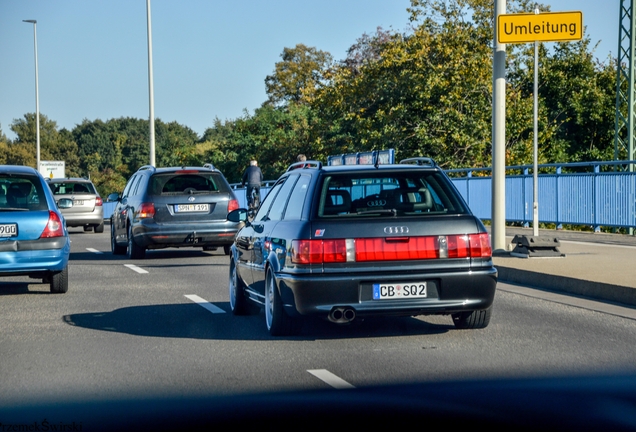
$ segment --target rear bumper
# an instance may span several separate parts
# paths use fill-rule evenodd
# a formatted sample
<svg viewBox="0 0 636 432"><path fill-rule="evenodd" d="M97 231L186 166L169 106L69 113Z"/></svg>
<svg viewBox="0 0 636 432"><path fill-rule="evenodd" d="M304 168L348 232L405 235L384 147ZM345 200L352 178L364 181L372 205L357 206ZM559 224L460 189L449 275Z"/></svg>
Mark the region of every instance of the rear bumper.
<svg viewBox="0 0 636 432"><path fill-rule="evenodd" d="M75 227L89 225L99 225L104 222L103 215L103 207L96 207L94 211L89 213L63 213L64 218L67 226L70 227Z"/></svg>
<svg viewBox="0 0 636 432"><path fill-rule="evenodd" d="M224 220L216 222L192 224L167 224L143 223L133 227L133 236L135 241L138 245L148 249L155 249L171 247L188 247L221 246L232 244L239 228L239 224Z"/></svg>
<svg viewBox="0 0 636 432"><path fill-rule="evenodd" d="M0 242L0 276L29 275L35 276L58 272L62 271L68 264L70 252L70 241L68 237L61 237L61 238L19 242L15 241L10 242L6 241Z"/></svg>
<svg viewBox="0 0 636 432"><path fill-rule="evenodd" d="M355 310L357 316L388 315L403 315L408 316L432 314L447 314L465 311L484 310L493 304L497 280L497 269L492 268L481 268L477 271L458 271L438 273L377 274L357 275L353 274L331 275L307 275L300 276L285 274L277 274L279 289L286 311L291 315L314 315L326 317L333 308L350 308ZM427 298L421 298L390 300L374 300L372 293L374 283L405 283L426 281L428 294Z"/></svg>

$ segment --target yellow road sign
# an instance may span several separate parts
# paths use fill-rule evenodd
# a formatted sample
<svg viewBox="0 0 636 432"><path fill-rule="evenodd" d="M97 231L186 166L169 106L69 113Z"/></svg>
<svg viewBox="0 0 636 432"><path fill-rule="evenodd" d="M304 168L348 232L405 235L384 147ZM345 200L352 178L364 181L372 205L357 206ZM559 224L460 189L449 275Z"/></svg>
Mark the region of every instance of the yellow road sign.
<svg viewBox="0 0 636 432"><path fill-rule="evenodd" d="M536 14L522 13L524 14L503 14L498 16L498 43L523 43L539 41L565 41L578 40L582 39L583 29L583 18L581 10L573 12L551 12Z"/></svg>

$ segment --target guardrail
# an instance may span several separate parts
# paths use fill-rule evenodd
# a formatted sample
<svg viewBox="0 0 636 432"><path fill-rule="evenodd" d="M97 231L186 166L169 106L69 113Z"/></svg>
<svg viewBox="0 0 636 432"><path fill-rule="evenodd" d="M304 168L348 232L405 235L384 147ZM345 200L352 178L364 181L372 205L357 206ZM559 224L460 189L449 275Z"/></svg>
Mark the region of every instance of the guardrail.
<svg viewBox="0 0 636 432"><path fill-rule="evenodd" d="M544 223L553 223L559 227L564 224L592 226L598 232L601 226L611 227L630 228L636 227L636 172L622 171L613 171L614 167L636 164L636 161L620 161L606 162L593 162L538 165L541 171L554 170L553 173L540 173L538 177L539 193L539 222ZM533 190L532 165L527 165L506 167L506 221L517 222L529 225L532 221ZM474 214L483 220L491 220L492 178L488 175L474 175L474 173L484 174L491 172L491 168L478 168L454 169L445 171L469 205ZM247 208L245 189L238 182L230 185L236 194L240 207ZM265 197L276 180L264 181L261 188L261 200ZM109 219L116 203L112 202L104 202L104 218ZM572 171L592 170L587 172L574 172Z"/></svg>
<svg viewBox="0 0 636 432"><path fill-rule="evenodd" d="M612 170L618 166L624 166L636 163L636 161L613 161L539 165L540 170L554 170L554 173L539 173L538 178L538 194L539 222L544 223L553 223L560 227L564 224L592 226L595 231L600 231L600 226L627 228L636 227L636 172ZM533 192L532 165L506 167L506 222L518 222L528 225L532 222ZM492 180L490 176L474 176L473 173L491 172L491 168L450 169L447 172L475 215L484 220L491 220ZM572 172L588 169L592 172ZM453 175L466 175L460 179Z"/></svg>

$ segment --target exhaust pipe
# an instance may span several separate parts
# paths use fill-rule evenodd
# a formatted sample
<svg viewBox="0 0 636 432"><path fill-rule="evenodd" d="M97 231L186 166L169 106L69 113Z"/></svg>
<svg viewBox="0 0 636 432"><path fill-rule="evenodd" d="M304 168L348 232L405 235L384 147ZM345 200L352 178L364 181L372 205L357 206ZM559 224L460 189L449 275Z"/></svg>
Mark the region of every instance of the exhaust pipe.
<svg viewBox="0 0 636 432"><path fill-rule="evenodd" d="M331 311L328 316L329 321L339 324L344 324L352 322L356 318L356 313L354 309L350 307L334 307Z"/></svg>

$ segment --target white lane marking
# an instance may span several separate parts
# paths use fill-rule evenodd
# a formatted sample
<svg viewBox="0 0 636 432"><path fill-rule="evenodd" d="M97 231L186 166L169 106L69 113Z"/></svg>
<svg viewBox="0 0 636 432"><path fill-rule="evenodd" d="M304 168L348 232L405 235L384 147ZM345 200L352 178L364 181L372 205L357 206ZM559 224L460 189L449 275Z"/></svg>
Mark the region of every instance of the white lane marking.
<svg viewBox="0 0 636 432"><path fill-rule="evenodd" d="M216 314L219 313L224 313L226 312L222 309L210 303L204 299L196 295L185 295L185 297L198 304L212 313Z"/></svg>
<svg viewBox="0 0 636 432"><path fill-rule="evenodd" d="M125 264L124 266L136 272L141 274L145 274L149 272L132 264Z"/></svg>
<svg viewBox="0 0 636 432"><path fill-rule="evenodd" d="M337 389L350 389L355 388L354 386L337 376L325 369L319 369L315 370L306 370L311 374L331 386Z"/></svg>
<svg viewBox="0 0 636 432"><path fill-rule="evenodd" d="M87 251L97 254L102 254L104 253L100 251L92 248L86 248Z"/></svg>

